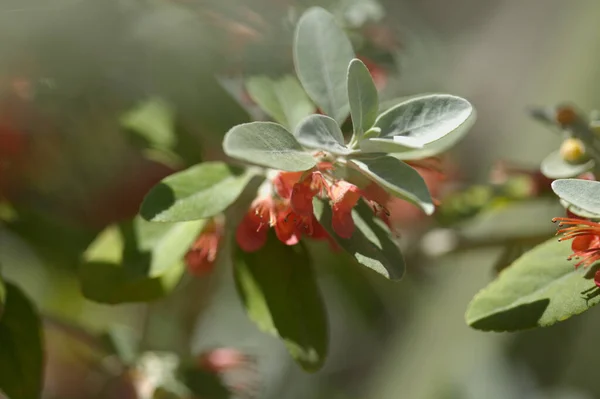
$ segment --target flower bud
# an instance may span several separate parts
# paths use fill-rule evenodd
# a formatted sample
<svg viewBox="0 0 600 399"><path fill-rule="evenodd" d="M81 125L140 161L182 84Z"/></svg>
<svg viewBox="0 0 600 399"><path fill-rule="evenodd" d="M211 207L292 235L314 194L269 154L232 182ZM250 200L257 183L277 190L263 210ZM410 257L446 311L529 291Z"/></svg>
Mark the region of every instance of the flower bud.
<svg viewBox="0 0 600 399"><path fill-rule="evenodd" d="M563 160L569 163L577 164L585 162L589 159L586 153L585 145L578 139L574 138L567 138L562 144L560 148L560 154Z"/></svg>

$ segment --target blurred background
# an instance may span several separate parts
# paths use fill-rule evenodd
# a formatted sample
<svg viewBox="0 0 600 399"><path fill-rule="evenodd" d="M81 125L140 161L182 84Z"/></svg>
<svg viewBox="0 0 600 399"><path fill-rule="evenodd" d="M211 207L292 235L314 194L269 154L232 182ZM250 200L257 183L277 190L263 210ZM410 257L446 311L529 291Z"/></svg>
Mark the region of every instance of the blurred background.
<svg viewBox="0 0 600 399"><path fill-rule="evenodd" d="M561 138L528 117L529 106L571 102L589 112L600 105L594 84L600 77L600 3L594 0L566 1L390 0L0 0L0 261L4 277L22 287L43 313L47 352L44 398L141 398L140 378L108 353L103 339L126 336L137 341L138 349L151 357L170 352L183 358L208 355L216 348L232 348L245 356L226 372L235 397L290 399L600 398L595 372L594 330L600 327L600 312L591 311L550 328L518 333L485 333L470 329L463 319L469 301L517 253L554 235L551 218L563 212L538 174L539 162L559 145ZM257 75L279 75L293 70L291 47L294 24L304 8L318 4L332 11L349 32L358 55L367 63L384 100L430 92L449 92L471 100L479 116L471 133L442 160L444 178L422 169L433 193L444 202L434 218L426 218L410 205L390 205L394 221L401 231L408 268L407 276L400 283L391 283L328 252L327 247L311 246L330 319L330 354L323 371L308 375L294 363L280 341L262 333L247 319L235 291L229 263L223 262L201 277L186 276L170 296L149 304L99 305L83 298L76 275L80 255L102 228L134 216L145 193L163 177L200 161L224 159L220 147L223 134L234 125L254 119L264 119L244 90L244 79Z"/></svg>

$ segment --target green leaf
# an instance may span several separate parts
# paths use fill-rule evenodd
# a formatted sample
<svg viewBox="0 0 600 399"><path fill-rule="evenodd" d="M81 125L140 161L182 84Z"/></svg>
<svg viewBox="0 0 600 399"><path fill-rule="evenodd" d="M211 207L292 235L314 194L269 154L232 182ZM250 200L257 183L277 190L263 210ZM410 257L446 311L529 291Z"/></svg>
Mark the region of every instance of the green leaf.
<svg viewBox="0 0 600 399"><path fill-rule="evenodd" d="M3 314L6 298L6 290L5 285L1 277L0 275L0 320Z"/></svg>
<svg viewBox="0 0 600 399"><path fill-rule="evenodd" d="M398 197L406 200L420 207L428 216L436 210L427 187L423 179L416 170L405 163L395 158L388 156L373 158L353 159L347 162L349 165L357 169L374 182L378 184L391 194Z"/></svg>
<svg viewBox="0 0 600 399"><path fill-rule="evenodd" d="M296 28L294 44L294 62L296 71L302 85L315 104L321 108L325 114L329 115L339 123L343 123L349 112L349 106L347 94L347 81L346 76L349 63L355 57L351 42L337 23L333 15L320 7L311 7L301 17Z"/></svg>
<svg viewBox="0 0 600 399"><path fill-rule="evenodd" d="M305 171L317 165L311 154L305 152L294 136L279 124L268 122L254 122L235 126L225 134L223 145L225 153L231 157L260 165L265 167L287 171Z"/></svg>
<svg viewBox="0 0 600 399"><path fill-rule="evenodd" d="M399 248L395 243L389 228L380 219L375 217L371 208L365 203L361 201L352 211L352 215L356 228L350 239L341 238L332 230L332 212L328 204L315 198L313 202L315 215L321 224L344 250L354 257L357 262L392 280L398 280L403 276L405 267L404 260Z"/></svg>
<svg viewBox="0 0 600 399"><path fill-rule="evenodd" d="M358 59L353 59L348 68L347 87L348 85L348 96L350 107L354 133L355 137L358 139L362 138L363 133L369 130L374 124L378 114L379 104L378 93L372 78L368 69L363 62Z"/></svg>
<svg viewBox="0 0 600 399"><path fill-rule="evenodd" d="M498 278L474 297L466 312L466 322L478 330L513 331L542 326L549 326L559 321L563 321L574 315L582 313L600 301L600 296L594 283L590 278L588 270L582 268L576 269L573 262L568 261L567 257L572 253L570 241L559 242L554 237L524 254L501 273Z"/></svg>
<svg viewBox="0 0 600 399"><path fill-rule="evenodd" d="M600 182L576 179L563 179L552 182L552 188L555 194L565 201L580 209L585 212L593 214L600 214Z"/></svg>
<svg viewBox="0 0 600 399"><path fill-rule="evenodd" d="M6 305L3 317L0 321L0 390L12 399L36 399L40 397L43 378L43 344L41 322L34 306L21 290L13 284L6 283Z"/></svg>
<svg viewBox="0 0 600 399"><path fill-rule="evenodd" d="M324 364L328 346L328 332L326 312L311 266L311 262L303 245L286 246L271 235L266 245L260 250L254 253L245 253L238 249L234 271L237 288L249 318L255 322L262 331L281 337L293 358L307 371L316 371Z"/></svg>
<svg viewBox="0 0 600 399"><path fill-rule="evenodd" d="M231 393L226 386L219 375L213 372L206 371L198 368L189 368L183 371L183 381L190 391L197 397L215 399L227 399L232 397Z"/></svg>
<svg viewBox="0 0 600 399"><path fill-rule="evenodd" d="M97 302L114 304L118 303L148 301L158 299L170 292L178 283L184 270L183 258L205 225L205 220L177 223L152 223L136 218L133 222L106 228L84 253L84 262L80 269L80 280L84 296Z"/></svg>
<svg viewBox="0 0 600 399"><path fill-rule="evenodd" d="M598 214L587 212L567 202L562 199L559 199L560 204L563 208L580 217L592 220L598 221L600 218L600 214Z"/></svg>
<svg viewBox="0 0 600 399"><path fill-rule="evenodd" d="M402 152L421 147L426 150L426 146L437 141L448 135L455 136L440 144L443 149L450 143L455 143L470 129L475 119L475 113L471 104L463 98L446 94L434 94L412 98L398 105L379 115L374 125L381 130L379 137L369 138L360 142L361 150L368 152Z"/></svg>
<svg viewBox="0 0 600 399"><path fill-rule="evenodd" d="M246 87L250 96L267 114L290 130L293 130L302 119L314 113L315 107L298 81L297 78L291 75L286 75L278 79L274 79L267 76L258 76L250 77L246 82Z"/></svg>
<svg viewBox="0 0 600 399"><path fill-rule="evenodd" d="M173 222L197 220L213 216L223 211L237 199L252 177L252 173L233 167L221 162L206 162L191 167L183 171L168 176L150 190L141 205L140 214L144 219L155 222Z"/></svg>
<svg viewBox="0 0 600 399"><path fill-rule="evenodd" d="M148 141L154 148L171 149L175 146L177 138L174 129L174 113L170 106L161 99L155 98L144 102L131 111L123 115L121 122L122 126L138 134Z"/></svg>
<svg viewBox="0 0 600 399"><path fill-rule="evenodd" d="M343 134L337 122L333 119L327 116L321 115L311 115L301 121L294 133L300 144L308 148L323 150L339 155L346 155L353 152L345 144Z"/></svg>
<svg viewBox="0 0 600 399"><path fill-rule="evenodd" d="M559 179L575 177L590 170L594 167L594 161L592 160L579 164L572 164L565 161L558 150L550 154L542 161L540 169L545 176L551 179Z"/></svg>

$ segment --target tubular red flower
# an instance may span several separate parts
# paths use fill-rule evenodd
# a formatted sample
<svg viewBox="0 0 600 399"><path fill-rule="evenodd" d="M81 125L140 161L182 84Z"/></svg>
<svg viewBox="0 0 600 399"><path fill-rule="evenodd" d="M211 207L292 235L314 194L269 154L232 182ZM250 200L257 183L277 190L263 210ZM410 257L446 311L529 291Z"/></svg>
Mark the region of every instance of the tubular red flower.
<svg viewBox="0 0 600 399"><path fill-rule="evenodd" d="M216 260L220 242L223 236L223 226L213 220L210 220L188 252L185 257L185 261L188 271L195 276L201 276L213 270L215 260Z"/></svg>
<svg viewBox="0 0 600 399"><path fill-rule="evenodd" d="M569 260L574 259L581 259L575 265L576 269L580 266L590 266L600 259L600 224L585 219L557 217L552 220L554 222L559 222L559 229L556 234L563 234L559 241L569 240L573 240L571 246L573 253L569 256Z"/></svg>
<svg viewBox="0 0 600 399"><path fill-rule="evenodd" d="M294 185L300 180L304 172L279 172L273 180L272 182L276 192L282 199L290 199Z"/></svg>
<svg viewBox="0 0 600 399"><path fill-rule="evenodd" d="M290 204L295 213L301 216L311 216L313 213L313 199L316 195L320 194L325 190L330 196L330 189L329 185L320 171L312 172L303 179L295 184L294 184L290 198Z"/></svg>
<svg viewBox="0 0 600 399"><path fill-rule="evenodd" d="M236 240L241 249L246 252L254 252L260 249L266 243L268 236L268 228L275 223L275 205L270 197L256 199L251 206L249 211L244 217L236 231Z"/></svg>
<svg viewBox="0 0 600 399"><path fill-rule="evenodd" d="M352 236L355 226L351 215L351 211L360 199L362 195L361 190L356 186L345 181L337 181L331 188L331 197L333 201L332 210L332 228L340 237L348 239Z"/></svg>

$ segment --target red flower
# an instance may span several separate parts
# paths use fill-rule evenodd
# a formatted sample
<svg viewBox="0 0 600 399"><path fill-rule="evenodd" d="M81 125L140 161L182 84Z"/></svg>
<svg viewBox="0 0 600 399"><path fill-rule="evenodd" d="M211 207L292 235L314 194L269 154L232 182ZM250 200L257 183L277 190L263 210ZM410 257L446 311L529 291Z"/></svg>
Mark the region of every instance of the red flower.
<svg viewBox="0 0 600 399"><path fill-rule="evenodd" d="M290 199L292 193L293 187L300 179L305 172L279 172L273 180L273 185L277 194L284 199Z"/></svg>
<svg viewBox="0 0 600 399"><path fill-rule="evenodd" d="M187 268L190 273L197 276L203 275L211 271L212 271L218 252L220 242L223 236L223 224L211 219L207 224L185 257Z"/></svg>
<svg viewBox="0 0 600 399"><path fill-rule="evenodd" d="M302 216L309 216L313 214L313 205L312 200L317 194L321 194L324 189L329 193L329 186L322 173L318 171L312 172L294 185L292 191L290 199L291 206L295 213Z"/></svg>
<svg viewBox="0 0 600 399"><path fill-rule="evenodd" d="M573 218L561 218L554 218L553 222L560 221L557 234L563 234L559 241L572 239L571 249L573 253L569 256L569 260L578 258L579 262L575 264L576 269L581 266L587 267L592 265L600 259L600 224L585 219ZM600 270L595 273L594 281L596 285L600 287Z"/></svg>
<svg viewBox="0 0 600 399"><path fill-rule="evenodd" d="M266 243L268 235L268 228L275 224L276 219L275 210L275 205L273 201L270 197L256 199L251 206L249 211L244 218L238 227L236 233L236 240L241 249L247 252L253 252L258 250Z"/></svg>
<svg viewBox="0 0 600 399"><path fill-rule="evenodd" d="M354 207L362 196L361 190L356 186L345 181L338 181L331 187L331 197L333 201L332 209L333 213L332 218L332 228L340 237L348 239L352 236L355 227L351 212Z"/></svg>

